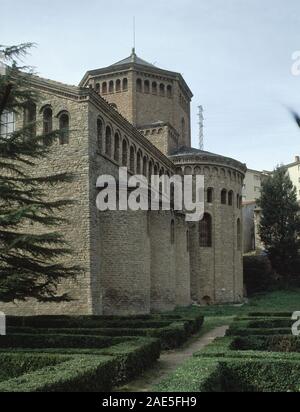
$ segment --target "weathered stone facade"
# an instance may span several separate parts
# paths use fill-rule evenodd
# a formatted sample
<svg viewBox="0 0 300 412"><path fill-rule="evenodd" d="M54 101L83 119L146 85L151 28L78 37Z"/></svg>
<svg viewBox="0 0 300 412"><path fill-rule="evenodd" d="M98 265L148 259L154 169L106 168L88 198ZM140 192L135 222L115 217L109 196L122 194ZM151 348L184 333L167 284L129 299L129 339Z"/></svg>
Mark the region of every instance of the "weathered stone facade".
<svg viewBox="0 0 300 412"><path fill-rule="evenodd" d="M79 87L66 85L37 77L32 78L32 85L40 94L40 101L36 109L37 124L42 132L46 107L51 110L53 130L59 128L62 116L68 117L69 135L67 144L54 143L49 158L40 162L36 170L36 175L46 175L55 172L72 172L75 176L74 184L63 184L51 192L51 197L75 199L76 203L61 213L70 221L60 228L75 252L72 256L64 258L65 264L79 264L83 269L78 279L61 283L60 288L73 296L73 301L59 304L43 304L31 301L0 305L0 309L9 314L70 314L121 315L170 310L179 305L189 305L192 300L202 303L215 302L233 302L242 300L243 281L242 270L241 217L240 200L245 166L234 160L190 148L190 102L192 94L181 75L159 69L139 59L134 53L127 59L106 69L95 70L86 74ZM206 189L213 188L213 197L206 201L205 211L211 215L212 243L202 248L199 243L199 224L187 224L184 212L166 211L99 211L96 206L96 198L99 191L96 187L97 176L108 174L118 178L119 166L128 167L128 175L139 174L146 176L180 173L205 174ZM226 204L221 204L221 190L226 190ZM231 203L228 197L232 190ZM24 121L20 117L18 125Z"/></svg>

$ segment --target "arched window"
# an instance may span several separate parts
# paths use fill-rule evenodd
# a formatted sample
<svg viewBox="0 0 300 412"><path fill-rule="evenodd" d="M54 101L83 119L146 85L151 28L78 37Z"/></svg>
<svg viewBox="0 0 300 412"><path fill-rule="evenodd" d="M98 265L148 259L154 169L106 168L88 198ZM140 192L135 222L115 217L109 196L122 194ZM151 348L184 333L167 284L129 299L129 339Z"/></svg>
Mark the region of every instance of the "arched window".
<svg viewBox="0 0 300 412"><path fill-rule="evenodd" d="M158 171L159 169L157 164L155 164L154 169L154 175L158 175Z"/></svg>
<svg viewBox="0 0 300 412"><path fill-rule="evenodd" d="M118 133L115 133L114 142L114 160L118 162L119 162L120 150L120 138Z"/></svg>
<svg viewBox="0 0 300 412"><path fill-rule="evenodd" d="M236 199L236 206L239 210L239 194L237 194Z"/></svg>
<svg viewBox="0 0 300 412"><path fill-rule="evenodd" d="M114 93L114 81L112 80L110 81L109 82L109 93Z"/></svg>
<svg viewBox="0 0 300 412"><path fill-rule="evenodd" d="M237 219L237 250L241 251L241 223L240 219Z"/></svg>
<svg viewBox="0 0 300 412"><path fill-rule="evenodd" d="M46 135L52 132L53 128L52 127L52 119L53 113L51 107L46 107L43 111L43 134Z"/></svg>
<svg viewBox="0 0 300 412"><path fill-rule="evenodd" d="M134 174L135 172L135 153L134 148L132 145L130 148L130 169Z"/></svg>
<svg viewBox="0 0 300 412"><path fill-rule="evenodd" d="M160 92L160 96L164 97L165 95L165 86L162 82L159 87Z"/></svg>
<svg viewBox="0 0 300 412"><path fill-rule="evenodd" d="M143 175L147 177L147 158L148 157L144 156L143 161Z"/></svg>
<svg viewBox="0 0 300 412"><path fill-rule="evenodd" d="M234 199L233 191L229 191L228 196L228 204L229 206L233 206L233 197Z"/></svg>
<svg viewBox="0 0 300 412"><path fill-rule="evenodd" d="M227 202L227 193L226 189L223 189L221 192L221 204L225 205Z"/></svg>
<svg viewBox="0 0 300 412"><path fill-rule="evenodd" d="M138 175L141 174L141 167L142 155L140 151L138 151L137 156L137 173Z"/></svg>
<svg viewBox="0 0 300 412"><path fill-rule="evenodd" d="M142 81L141 79L137 79L136 84L136 88L137 92L142 92Z"/></svg>
<svg viewBox="0 0 300 412"><path fill-rule="evenodd" d="M3 138L9 138L10 135L15 132L16 121L15 114L14 112L10 111L4 110L0 118L0 136Z"/></svg>
<svg viewBox="0 0 300 412"><path fill-rule="evenodd" d="M185 142L186 128L185 124L185 120L183 117L181 120L181 130L182 142Z"/></svg>
<svg viewBox="0 0 300 412"><path fill-rule="evenodd" d="M97 120L97 144L100 151L102 152L102 148L103 134L103 123L101 119L99 117Z"/></svg>
<svg viewBox="0 0 300 412"><path fill-rule="evenodd" d="M102 94L107 94L107 82L103 82L102 85Z"/></svg>
<svg viewBox="0 0 300 412"><path fill-rule="evenodd" d="M144 93L150 94L148 93L150 93L150 84L149 80L145 80L144 85Z"/></svg>
<svg viewBox="0 0 300 412"><path fill-rule="evenodd" d="M212 247L212 219L210 214L206 213L205 213L203 218L199 223L199 243L200 247Z"/></svg>
<svg viewBox="0 0 300 412"><path fill-rule="evenodd" d="M173 86L169 85L167 87L167 96L168 98L172 98L172 87Z"/></svg>
<svg viewBox="0 0 300 412"><path fill-rule="evenodd" d="M173 219L171 222L171 228L170 239L172 246L175 242L175 223Z"/></svg>
<svg viewBox="0 0 300 412"><path fill-rule="evenodd" d="M124 138L122 145L122 166L127 167L127 164L128 150L127 142Z"/></svg>
<svg viewBox="0 0 300 412"><path fill-rule="evenodd" d="M122 80L118 79L116 81L116 92L121 92L121 81Z"/></svg>
<svg viewBox="0 0 300 412"><path fill-rule="evenodd" d="M157 83L156 82L152 82L152 93L153 95L157 95Z"/></svg>
<svg viewBox="0 0 300 412"><path fill-rule="evenodd" d="M149 161L148 168L148 177L150 180L153 173L153 165L152 161Z"/></svg>
<svg viewBox="0 0 300 412"><path fill-rule="evenodd" d="M61 145L68 144L69 142L69 115L67 112L63 112L59 117L59 129L60 131L59 142Z"/></svg>
<svg viewBox="0 0 300 412"><path fill-rule="evenodd" d="M31 136L35 136L36 134L36 104L32 102L29 102L25 104L24 111L24 126L29 126L27 133Z"/></svg>
<svg viewBox="0 0 300 412"><path fill-rule="evenodd" d="M122 84L123 82L122 87L123 91L127 91L128 89L128 79L126 78L124 78Z"/></svg>
<svg viewBox="0 0 300 412"><path fill-rule="evenodd" d="M213 203L213 188L208 188L207 191L207 203Z"/></svg>
<svg viewBox="0 0 300 412"><path fill-rule="evenodd" d="M95 86L95 90L98 94L100 91L100 84L98 83L97 82Z"/></svg>
<svg viewBox="0 0 300 412"><path fill-rule="evenodd" d="M111 129L108 125L106 128L105 139L105 154L110 157L111 157L112 141L112 134Z"/></svg>
<svg viewBox="0 0 300 412"><path fill-rule="evenodd" d="M50 107L46 107L43 111L43 132L44 138L43 136L44 143L45 145L49 145L51 143L50 138L48 135L51 133L52 133L53 128L52 123L52 117L53 113L51 108Z"/></svg>

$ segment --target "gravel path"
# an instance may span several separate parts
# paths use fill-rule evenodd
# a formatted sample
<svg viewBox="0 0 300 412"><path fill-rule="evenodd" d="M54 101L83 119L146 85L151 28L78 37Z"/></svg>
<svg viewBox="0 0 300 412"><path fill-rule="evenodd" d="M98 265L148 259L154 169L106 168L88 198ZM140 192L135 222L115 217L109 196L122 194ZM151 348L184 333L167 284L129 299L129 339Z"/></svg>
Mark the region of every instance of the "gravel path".
<svg viewBox="0 0 300 412"><path fill-rule="evenodd" d="M114 390L116 392L151 392L153 385L159 383L162 379L175 370L183 363L195 353L206 346L218 337L223 337L228 329L228 326L222 326L214 329L197 339L193 339L186 345L182 348L170 351L166 351L161 354L160 358L153 367L149 369L133 381L121 387Z"/></svg>

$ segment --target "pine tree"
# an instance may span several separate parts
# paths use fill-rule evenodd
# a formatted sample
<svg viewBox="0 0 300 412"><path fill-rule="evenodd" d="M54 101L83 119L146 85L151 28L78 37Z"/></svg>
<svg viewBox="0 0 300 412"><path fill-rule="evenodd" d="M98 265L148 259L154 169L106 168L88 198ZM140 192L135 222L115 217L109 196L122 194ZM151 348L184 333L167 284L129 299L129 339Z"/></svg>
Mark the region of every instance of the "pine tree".
<svg viewBox="0 0 300 412"><path fill-rule="evenodd" d="M50 201L48 193L50 188L63 182L71 182L72 176L65 174L61 174L39 177L35 177L36 162L47 158L52 146L44 141L51 143L62 131L54 131L46 135L37 135L35 121L31 121L22 128L10 133L0 134L0 301L5 302L34 298L40 301L63 301L72 299L65 293L58 295L57 288L62 279L74 277L78 274L79 268L75 266L67 266L59 262L64 255L72 252L62 236L54 229L62 223L66 223L64 219L57 217L57 213L72 204L69 200ZM20 62L27 53L32 44L23 44L18 46L8 47L0 47L0 56L4 57L6 64L2 69L0 76L0 115L2 132L5 125L5 117L13 113L17 115L23 113L25 105L37 103L38 96L30 87L31 69L27 67L19 67ZM38 233L32 229L35 224L42 228Z"/></svg>
<svg viewBox="0 0 300 412"><path fill-rule="evenodd" d="M300 208L297 199L296 190L285 168L283 167L277 167L273 174L264 181L262 187L261 197L257 204L261 207L261 218L259 230L260 236L273 267L276 271L285 281L288 287L291 281L291 277L295 274L298 256L299 244L300 222L299 214Z"/></svg>

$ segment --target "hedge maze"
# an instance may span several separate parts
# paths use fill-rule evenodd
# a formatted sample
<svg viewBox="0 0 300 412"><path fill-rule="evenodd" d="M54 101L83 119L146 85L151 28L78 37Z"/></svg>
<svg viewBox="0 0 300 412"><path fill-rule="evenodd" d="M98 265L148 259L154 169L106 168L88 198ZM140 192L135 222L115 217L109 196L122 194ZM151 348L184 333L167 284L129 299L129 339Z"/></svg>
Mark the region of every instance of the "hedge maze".
<svg viewBox="0 0 300 412"><path fill-rule="evenodd" d="M116 386L126 382L136 376L149 367L159 358L161 350L175 348L183 344L189 337L200 329L203 322L203 317L199 315L190 315L173 312L171 313L130 317L58 316L7 317L7 336L0 336L0 392L75 391L110 391Z"/></svg>
<svg viewBox="0 0 300 412"><path fill-rule="evenodd" d="M160 391L235 392L300 392L300 337L292 336L292 326L291 313L254 313L243 317L236 317L224 338L219 338L202 350L194 354L193 358L158 385L156 389Z"/></svg>

